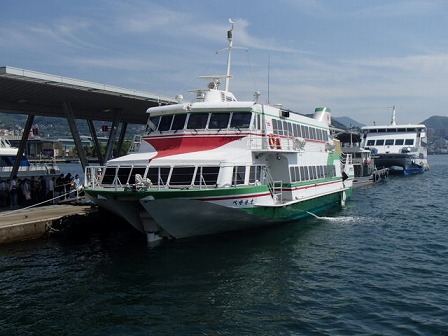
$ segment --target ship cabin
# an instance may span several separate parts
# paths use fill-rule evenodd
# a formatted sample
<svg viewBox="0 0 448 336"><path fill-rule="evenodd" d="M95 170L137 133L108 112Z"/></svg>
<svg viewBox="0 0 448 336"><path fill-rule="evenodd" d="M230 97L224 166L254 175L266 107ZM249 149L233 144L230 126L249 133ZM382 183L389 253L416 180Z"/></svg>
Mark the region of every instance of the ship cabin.
<svg viewBox="0 0 448 336"><path fill-rule="evenodd" d="M331 164L327 163L326 156L317 164L297 159L306 151L325 153L333 148L329 132L329 109L325 108L316 109L318 118L310 118L276 106L263 105L252 101L240 102L218 90L207 90L220 92L219 102L209 100L204 96L204 101L149 108L145 134L135 141L129 155L109 161L108 165L102 173L102 185L134 186L134 188L181 189L195 189L246 186L265 184L274 185L274 181L281 181L288 184L313 181L333 177L341 173ZM277 169L267 170L267 156L273 158L269 165ZM202 97L203 91L198 94Z"/></svg>
<svg viewBox="0 0 448 336"><path fill-rule="evenodd" d="M370 150L375 154L398 154L409 153L415 151L420 147L426 147L427 143L427 131L426 126L422 124L416 125L392 125L376 127L374 126L367 126L362 128L363 136L362 146Z"/></svg>

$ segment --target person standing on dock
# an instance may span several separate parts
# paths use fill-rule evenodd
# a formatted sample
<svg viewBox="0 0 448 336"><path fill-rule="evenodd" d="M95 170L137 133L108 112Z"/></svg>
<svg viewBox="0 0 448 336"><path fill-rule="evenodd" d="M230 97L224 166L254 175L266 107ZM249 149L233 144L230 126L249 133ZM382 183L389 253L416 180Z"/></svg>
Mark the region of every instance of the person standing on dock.
<svg viewBox="0 0 448 336"><path fill-rule="evenodd" d="M64 179L65 193L65 198L70 198L70 191L72 179L71 173L67 173Z"/></svg>
<svg viewBox="0 0 448 336"><path fill-rule="evenodd" d="M31 192L32 191L32 187L29 179L27 177L23 182L22 186L22 190L24 198L24 205L27 206L31 205L31 203L33 203Z"/></svg>
<svg viewBox="0 0 448 336"><path fill-rule="evenodd" d="M63 198L62 196L64 192L64 174L61 173L59 177L56 178L56 182L55 189L56 195L54 196L60 196L59 200L60 199L61 201Z"/></svg>
<svg viewBox="0 0 448 336"><path fill-rule="evenodd" d="M48 200L51 200L51 203L54 204L55 202L54 198L55 196L55 178L53 175L49 181L49 185L47 197Z"/></svg>
<svg viewBox="0 0 448 336"><path fill-rule="evenodd" d="M9 205L9 193L8 186L5 180L1 180L0 183L0 207L4 207Z"/></svg>

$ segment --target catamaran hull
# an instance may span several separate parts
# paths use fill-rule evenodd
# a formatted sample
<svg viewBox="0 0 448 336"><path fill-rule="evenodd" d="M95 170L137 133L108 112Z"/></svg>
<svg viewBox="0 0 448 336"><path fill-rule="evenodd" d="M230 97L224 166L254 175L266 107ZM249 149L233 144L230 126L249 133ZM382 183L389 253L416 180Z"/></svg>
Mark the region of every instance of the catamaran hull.
<svg viewBox="0 0 448 336"><path fill-rule="evenodd" d="M388 154L386 155L380 155L375 159L375 163L377 167L388 168L391 174L408 176L406 175L420 174L430 169L426 159L416 159L408 155L402 154Z"/></svg>
<svg viewBox="0 0 448 336"><path fill-rule="evenodd" d="M305 201L296 202L288 205L280 206L256 206L249 208L231 208L205 201L189 199L162 199L158 200L150 199L141 199L140 202L146 210L162 229L172 237L176 239L215 234L225 232L242 230L271 225L279 223L291 222L310 215L310 213L315 214L332 207L340 206L342 198L345 200L346 195L342 192L338 192Z"/></svg>

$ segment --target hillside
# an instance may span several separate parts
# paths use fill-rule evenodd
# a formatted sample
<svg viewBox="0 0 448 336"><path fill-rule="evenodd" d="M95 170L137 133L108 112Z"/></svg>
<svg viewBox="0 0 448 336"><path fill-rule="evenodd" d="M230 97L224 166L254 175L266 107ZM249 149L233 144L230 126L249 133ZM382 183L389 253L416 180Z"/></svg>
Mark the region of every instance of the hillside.
<svg viewBox="0 0 448 336"><path fill-rule="evenodd" d="M337 117L332 119L335 120L344 125L348 128L352 127L359 128L366 125L360 123L349 117L345 116L341 117Z"/></svg>
<svg viewBox="0 0 448 336"><path fill-rule="evenodd" d="M421 123L427 126L427 128L436 129L448 129L448 117L442 116L432 116L424 121Z"/></svg>
<svg viewBox="0 0 448 336"><path fill-rule="evenodd" d="M71 137L70 129L65 118L46 117L36 116L33 124L33 128L38 128L39 135L43 138L60 138ZM21 134L26 123L27 115L0 113L0 129L6 129L12 131L17 135ZM90 132L86 120L77 120L76 122L80 135L90 135ZM142 129L143 125L128 125L127 132L127 139L132 139L134 135L140 133ZM101 127L107 124L110 128L110 123L105 123L98 121L94 121L94 125L98 136L104 136L108 134L101 131Z"/></svg>

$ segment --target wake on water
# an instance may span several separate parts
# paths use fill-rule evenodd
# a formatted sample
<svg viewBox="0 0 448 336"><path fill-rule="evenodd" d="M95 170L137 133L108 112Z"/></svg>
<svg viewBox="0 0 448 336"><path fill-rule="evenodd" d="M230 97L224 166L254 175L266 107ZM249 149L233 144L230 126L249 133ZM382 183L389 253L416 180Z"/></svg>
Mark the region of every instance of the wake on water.
<svg viewBox="0 0 448 336"><path fill-rule="evenodd" d="M318 216L315 214L311 212L306 211L307 213L315 218L320 220L324 220L332 222L338 222L342 223L353 222L360 220L360 218L358 217L350 216L336 217Z"/></svg>

